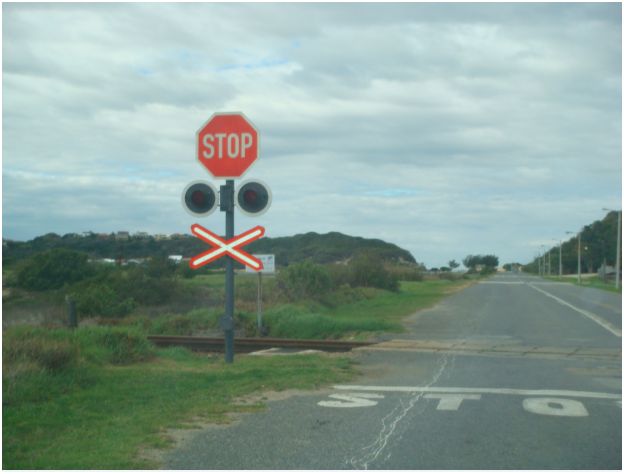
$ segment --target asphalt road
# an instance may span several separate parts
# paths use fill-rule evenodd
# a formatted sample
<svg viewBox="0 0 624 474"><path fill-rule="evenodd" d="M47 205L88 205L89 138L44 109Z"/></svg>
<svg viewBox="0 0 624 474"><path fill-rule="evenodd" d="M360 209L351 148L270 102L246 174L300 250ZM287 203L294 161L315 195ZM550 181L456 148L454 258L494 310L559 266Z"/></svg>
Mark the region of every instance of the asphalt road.
<svg viewBox="0 0 624 474"><path fill-rule="evenodd" d="M266 412L248 415L233 425L200 431L166 456L165 468L179 469L622 469L621 377L621 295L523 276L502 274L453 295L431 309L419 313L407 320L408 332L356 352L364 376L349 384L269 403Z"/></svg>

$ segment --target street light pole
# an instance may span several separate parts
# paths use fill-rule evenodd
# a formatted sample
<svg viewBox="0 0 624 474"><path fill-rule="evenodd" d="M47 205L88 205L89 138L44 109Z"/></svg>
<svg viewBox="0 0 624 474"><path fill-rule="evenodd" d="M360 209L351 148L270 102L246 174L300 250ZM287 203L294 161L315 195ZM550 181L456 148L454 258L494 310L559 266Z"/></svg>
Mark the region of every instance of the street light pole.
<svg viewBox="0 0 624 474"><path fill-rule="evenodd" d="M580 230L577 234L578 238L578 248L577 269L577 275L578 273L577 279L579 286L581 283L581 232ZM570 231L566 231L566 234L575 234L575 232Z"/></svg>
<svg viewBox="0 0 624 474"><path fill-rule="evenodd" d="M616 260L616 289L620 289L620 269L621 247L621 221L622 213L621 209L618 213L617 241Z"/></svg>
<svg viewBox="0 0 624 474"><path fill-rule="evenodd" d="M579 285L581 285L581 233L579 230L578 237L578 258L577 263L578 273L577 280Z"/></svg>
<svg viewBox="0 0 624 474"><path fill-rule="evenodd" d="M548 251L548 276L551 276L551 263L550 252L550 248Z"/></svg>
<svg viewBox="0 0 624 474"><path fill-rule="evenodd" d="M603 208L603 210L611 212L618 212L617 237L616 260L615 265L616 277L615 284L617 290L620 286L620 270L621 248L621 222L622 210L616 211L607 208Z"/></svg>
<svg viewBox="0 0 624 474"><path fill-rule="evenodd" d="M559 240L559 278L563 277L562 276L562 242L563 241Z"/></svg>

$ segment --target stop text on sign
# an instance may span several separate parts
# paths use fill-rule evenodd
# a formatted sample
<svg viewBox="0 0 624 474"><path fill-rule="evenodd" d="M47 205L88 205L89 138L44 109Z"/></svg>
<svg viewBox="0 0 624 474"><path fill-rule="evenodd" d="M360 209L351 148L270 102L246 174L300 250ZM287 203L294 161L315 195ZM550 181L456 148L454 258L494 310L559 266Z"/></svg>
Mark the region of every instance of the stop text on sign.
<svg viewBox="0 0 624 474"><path fill-rule="evenodd" d="M257 159L259 154L259 133L253 124L241 113L216 113L197 131L197 157L200 163L216 178L232 179L241 177Z"/></svg>
<svg viewBox="0 0 624 474"><path fill-rule="evenodd" d="M215 158L221 159L225 157L233 159L239 158L243 159L247 157L254 145L253 140L253 135L250 133L240 133L242 134L232 133L228 134L224 133L217 133L213 134L208 134L204 135L202 140L203 148L202 154L205 159L210 159Z"/></svg>

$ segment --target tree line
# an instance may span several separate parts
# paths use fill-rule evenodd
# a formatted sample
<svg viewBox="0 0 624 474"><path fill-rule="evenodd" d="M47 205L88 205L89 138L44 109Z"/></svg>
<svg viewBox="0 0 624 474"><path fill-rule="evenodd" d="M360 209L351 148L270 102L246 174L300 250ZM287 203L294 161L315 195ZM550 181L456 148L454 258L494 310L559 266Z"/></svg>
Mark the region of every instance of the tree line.
<svg viewBox="0 0 624 474"><path fill-rule="evenodd" d="M86 235L68 234L61 236L52 232L25 242L3 240L3 265L10 265L39 253L58 248L64 248L84 253L93 259L113 259L120 262L131 259L154 257L166 257L170 255L181 255L188 258L205 251L207 245L191 235L179 235L163 240L157 240L154 236L130 237L123 240L117 239L114 234L104 235L90 234ZM247 246L245 250L251 253L276 255L276 265L283 266L308 260L321 264L350 260L355 254L365 251L372 252L388 262L418 264L411 253L395 245L381 240L350 236L336 232L321 234L310 232L288 237L265 237ZM225 260L220 258L209 268L223 268Z"/></svg>
<svg viewBox="0 0 624 474"><path fill-rule="evenodd" d="M604 264L615 267L617 248L617 227L618 215L617 211L611 211L601 220L596 220L592 224L584 226L580 232L581 246L581 273L594 273ZM562 274L576 273L578 263L578 234L561 244L561 258ZM559 274L559 246L555 245L544 253L550 256L551 274ZM524 271L538 274L539 268L539 256L523 267ZM548 265L548 256L545 263Z"/></svg>

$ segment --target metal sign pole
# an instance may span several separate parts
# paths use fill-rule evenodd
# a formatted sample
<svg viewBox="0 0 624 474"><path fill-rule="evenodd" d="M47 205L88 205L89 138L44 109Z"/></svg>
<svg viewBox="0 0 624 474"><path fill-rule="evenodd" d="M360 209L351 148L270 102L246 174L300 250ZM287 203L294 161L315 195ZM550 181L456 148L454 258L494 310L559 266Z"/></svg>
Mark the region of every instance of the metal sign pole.
<svg viewBox="0 0 624 474"><path fill-rule="evenodd" d="M226 258L225 293L225 315L223 323L225 346L225 363L232 363L234 359L234 321L233 317L234 313L234 261L232 257L227 254ZM222 205L221 209L225 211L226 240L231 240L234 236L234 180L226 180L226 185L221 187L221 193Z"/></svg>

